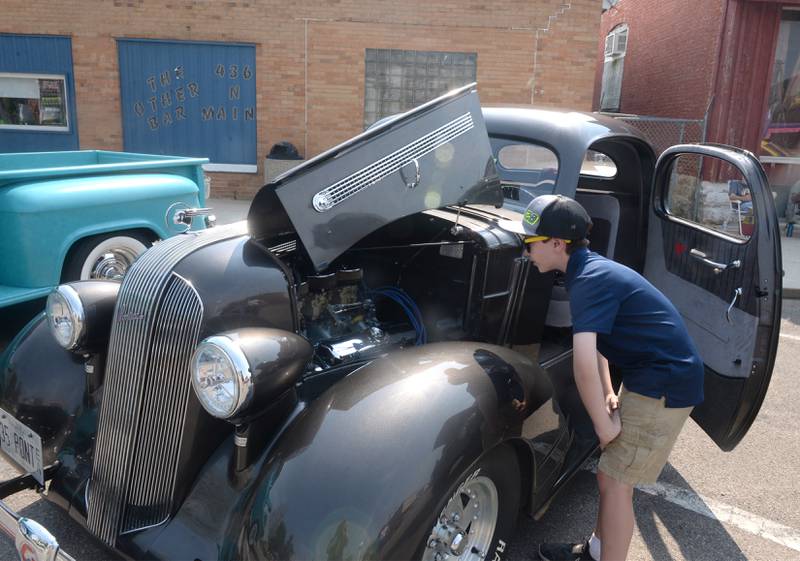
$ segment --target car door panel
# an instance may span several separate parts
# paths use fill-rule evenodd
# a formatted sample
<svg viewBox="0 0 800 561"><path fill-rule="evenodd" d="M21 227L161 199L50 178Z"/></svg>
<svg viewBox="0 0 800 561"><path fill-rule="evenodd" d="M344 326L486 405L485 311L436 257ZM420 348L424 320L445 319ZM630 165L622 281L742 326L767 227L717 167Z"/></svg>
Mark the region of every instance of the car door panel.
<svg viewBox="0 0 800 561"><path fill-rule="evenodd" d="M704 402L695 408L692 417L724 451L733 449L746 433L756 416L767 389L774 361L779 329L781 296L781 263L779 234L774 204L764 172L753 155L738 149L713 145L686 145L670 148L659 159L656 169L649 227L645 276L669 298L680 312L705 364ZM681 154L692 154L708 161L714 157L737 168L746 180L752 192L755 227L750 239L740 240L669 213L665 202L672 166ZM701 169L698 176L713 175L713 163L710 171Z"/></svg>

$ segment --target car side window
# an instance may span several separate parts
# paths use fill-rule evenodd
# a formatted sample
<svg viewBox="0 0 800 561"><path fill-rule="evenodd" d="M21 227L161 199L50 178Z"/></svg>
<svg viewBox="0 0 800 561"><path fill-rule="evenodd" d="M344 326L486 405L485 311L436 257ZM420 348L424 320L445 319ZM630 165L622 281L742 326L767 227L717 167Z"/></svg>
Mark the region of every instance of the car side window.
<svg viewBox="0 0 800 561"><path fill-rule="evenodd" d="M581 175L592 176L607 179L615 177L617 173L617 167L613 160L605 154L594 150L587 150L585 157L580 170Z"/></svg>
<svg viewBox="0 0 800 561"><path fill-rule="evenodd" d="M498 159L504 191L507 198L519 201L527 201L537 196L545 194L552 194L555 190L555 185L558 174L559 164L557 155L550 149L540 145L525 143L513 143L501 147L498 153Z"/></svg>
<svg viewBox="0 0 800 561"><path fill-rule="evenodd" d="M741 172L734 166L724 161L713 157L694 154L680 154L673 163L668 187L664 198L665 208L668 214L687 220L745 242L749 239L755 229L755 219L750 187Z"/></svg>

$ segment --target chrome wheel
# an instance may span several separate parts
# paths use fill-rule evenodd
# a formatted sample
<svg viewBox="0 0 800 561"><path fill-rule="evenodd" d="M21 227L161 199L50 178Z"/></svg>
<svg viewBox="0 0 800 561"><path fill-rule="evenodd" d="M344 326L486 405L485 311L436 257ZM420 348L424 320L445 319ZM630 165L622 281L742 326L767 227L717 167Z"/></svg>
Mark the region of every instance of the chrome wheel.
<svg viewBox="0 0 800 561"><path fill-rule="evenodd" d="M147 249L146 245L140 240L130 236L120 235L106 238L94 243L83 258L78 262L80 269L77 277L81 280L97 279L104 280L120 280L138 257L142 253Z"/></svg>
<svg viewBox="0 0 800 561"><path fill-rule="evenodd" d="M122 248L118 248L101 255L91 268L89 274L89 279L120 280L132 264L138 255L127 249Z"/></svg>
<svg viewBox="0 0 800 561"><path fill-rule="evenodd" d="M479 561L487 558L497 524L499 504L497 488L492 480L487 477L479 475L464 482L450 499L440 514L437 522L432 530L423 554L423 561L449 561L462 560Z"/></svg>

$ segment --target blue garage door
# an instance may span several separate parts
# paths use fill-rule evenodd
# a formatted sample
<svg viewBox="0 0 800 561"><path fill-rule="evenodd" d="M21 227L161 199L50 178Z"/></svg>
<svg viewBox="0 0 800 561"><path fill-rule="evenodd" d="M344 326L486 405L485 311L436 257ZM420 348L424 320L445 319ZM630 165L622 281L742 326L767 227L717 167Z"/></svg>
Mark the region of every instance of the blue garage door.
<svg viewBox="0 0 800 561"><path fill-rule="evenodd" d="M0 152L24 152L78 149L77 118L76 118L71 40L66 37L0 34Z"/></svg>
<svg viewBox="0 0 800 561"><path fill-rule="evenodd" d="M254 45L119 39L118 43L124 147L126 151L204 157L208 157L213 164L227 164L232 171L254 171L257 163L256 140L255 49Z"/></svg>

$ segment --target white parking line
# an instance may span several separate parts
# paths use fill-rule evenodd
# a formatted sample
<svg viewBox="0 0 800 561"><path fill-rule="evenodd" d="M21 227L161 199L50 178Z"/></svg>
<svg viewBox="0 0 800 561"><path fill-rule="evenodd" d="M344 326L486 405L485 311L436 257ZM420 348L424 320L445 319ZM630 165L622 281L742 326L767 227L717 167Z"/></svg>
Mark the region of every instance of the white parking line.
<svg viewBox="0 0 800 561"><path fill-rule="evenodd" d="M712 519L731 525L752 534L800 552L800 531L735 507L695 493L687 489L663 483L658 483L651 486L641 486L636 488L645 493L663 498L669 502Z"/></svg>
<svg viewBox="0 0 800 561"><path fill-rule="evenodd" d="M789 334L785 334L781 333L779 337L789 339L795 341L800 341L800 336L791 335Z"/></svg>
<svg viewBox="0 0 800 561"><path fill-rule="evenodd" d="M688 489L664 483L656 483L655 485L637 486L637 490L655 496L662 498L669 502L685 509L738 528L759 537L800 552L800 531L735 507L698 494ZM584 469L596 473L597 463L594 459Z"/></svg>

